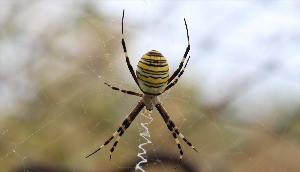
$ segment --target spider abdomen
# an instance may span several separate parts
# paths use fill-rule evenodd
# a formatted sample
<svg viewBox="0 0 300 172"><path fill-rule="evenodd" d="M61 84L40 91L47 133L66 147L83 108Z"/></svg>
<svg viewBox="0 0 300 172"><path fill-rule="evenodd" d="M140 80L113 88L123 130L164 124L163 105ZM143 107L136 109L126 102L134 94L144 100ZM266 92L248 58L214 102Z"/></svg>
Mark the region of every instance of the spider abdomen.
<svg viewBox="0 0 300 172"><path fill-rule="evenodd" d="M139 85L141 89L145 94L154 95L159 95L163 92L167 85L169 77L169 67L166 59L162 54L155 50L152 50L143 55L138 64L136 72Z"/></svg>

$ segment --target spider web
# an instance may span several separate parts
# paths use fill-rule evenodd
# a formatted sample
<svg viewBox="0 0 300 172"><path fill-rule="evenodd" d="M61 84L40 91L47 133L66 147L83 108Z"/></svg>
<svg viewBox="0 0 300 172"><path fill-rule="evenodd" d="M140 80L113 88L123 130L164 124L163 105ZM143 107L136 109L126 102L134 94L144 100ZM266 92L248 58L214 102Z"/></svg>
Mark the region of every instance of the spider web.
<svg viewBox="0 0 300 172"><path fill-rule="evenodd" d="M87 159L84 158L106 141L116 130L137 103L139 98L114 91L103 84L105 82L126 90L139 91L134 82L127 68L121 46L121 11L126 8L124 28L127 46L132 66L135 68L140 56L149 50L156 49L166 56L172 72L176 69L186 46L186 41L183 18L187 19L191 40L191 60L185 72L177 85L161 97L161 102L179 129L193 144L200 152L196 153L180 140L184 152L183 163L176 171L270 171L291 172L299 170L299 108L300 86L299 37L299 2L264 1L242 2L166 2L144 1L140 3L121 2L92 2L78 1L74 3L55 1L4 2L0 3L1 19L1 34L0 51L1 55L0 82L1 93L0 112L0 171L133 171L138 164L146 171L172 171L179 160L179 151L173 138L157 111L152 112L152 122L141 113L124 134L109 161L109 151L113 143L106 146L98 153ZM141 144L146 152L143 156L148 162L144 164L137 155L142 152ZM144 145L146 136L152 143ZM151 132L151 139L147 135L147 131Z"/></svg>
<svg viewBox="0 0 300 172"><path fill-rule="evenodd" d="M139 170L145 172L145 171L142 166L142 164L144 164L148 162L148 161L144 156L146 155L147 151L144 147L148 144L153 143L150 140L150 134L148 126L153 120L152 116L151 115L152 111L149 111L145 110L141 115L148 119L150 121L143 123L141 123L141 127L145 130L143 132L141 129L140 134L140 136L145 139L145 143L141 143L138 147L143 151L139 153L138 154L137 156L141 158L141 161L138 162L135 167L135 170Z"/></svg>

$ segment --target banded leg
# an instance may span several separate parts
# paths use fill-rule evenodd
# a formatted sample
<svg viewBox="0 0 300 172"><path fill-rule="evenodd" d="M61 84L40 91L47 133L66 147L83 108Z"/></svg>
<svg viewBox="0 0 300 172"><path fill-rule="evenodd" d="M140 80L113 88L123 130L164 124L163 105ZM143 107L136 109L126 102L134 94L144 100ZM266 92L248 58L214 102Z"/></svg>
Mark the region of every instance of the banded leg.
<svg viewBox="0 0 300 172"><path fill-rule="evenodd" d="M173 121L170 118L166 111L159 102L156 106L157 109L161 115L165 122L169 130L171 131L176 142L180 151L180 155L181 153L179 164L181 161L183 153L177 137L176 136L175 138L176 134L181 138L193 149L197 152L198 152L196 148L184 137L185 136L181 134L178 129L175 125ZM174 137L174 132L176 133Z"/></svg>
<svg viewBox="0 0 300 172"><path fill-rule="evenodd" d="M182 74L183 74L186 67L189 61L190 57L191 56L189 56L186 63L184 67L180 72L174 81L168 84L166 88L165 88L163 92L167 91L168 90L174 86L178 81Z"/></svg>
<svg viewBox="0 0 300 172"><path fill-rule="evenodd" d="M129 70L134 80L139 87L138 81L132 66L129 59L127 51L126 44L124 38L123 28L124 12L125 10L123 9L122 24L122 38L121 43L123 48L124 54L126 58L126 62Z"/></svg>
<svg viewBox="0 0 300 172"><path fill-rule="evenodd" d="M199 151L191 144L192 143L188 141L185 137L178 129L175 125L173 121L170 119L169 120L170 125L174 128L174 129L176 133L177 134L178 134L180 138L184 140L187 144L188 145L194 150L197 152Z"/></svg>
<svg viewBox="0 0 300 172"><path fill-rule="evenodd" d="M121 137L124 133L126 129L127 129L138 114L143 108L146 105L141 101L139 101L137 105L127 117L123 122L122 124L116 132L102 145L96 150L92 153L85 157L87 158L91 156L99 151L105 146L110 143L110 141L117 137L117 138L110 151L110 160L112 155L112 154L119 141Z"/></svg>
<svg viewBox="0 0 300 172"><path fill-rule="evenodd" d="M188 53L190 49L190 43L188 29L185 18L184 19L185 25L187 33L188 46L187 46L183 57L180 63L178 68L177 69L171 76L168 81L168 84L178 75L182 68Z"/></svg>
<svg viewBox="0 0 300 172"><path fill-rule="evenodd" d="M104 84L108 86L114 90L119 91L123 93L136 96L141 97L144 95L142 94L131 91L123 90L124 89L120 89L117 87L109 85L111 84L105 83Z"/></svg>
<svg viewBox="0 0 300 172"><path fill-rule="evenodd" d="M174 129L175 128L170 127L172 126L168 124L170 123L166 123L166 124L168 128L172 133L174 139L180 152L180 158L178 162L176 167L174 168L176 168L180 165L182 161L183 153L179 140L177 137L176 133Z"/></svg>
<svg viewBox="0 0 300 172"><path fill-rule="evenodd" d="M180 151L180 158L178 162L176 167L175 168L175 169L182 163L183 153L179 140L177 137L176 133L175 133L173 129L172 134L176 142L177 146Z"/></svg>

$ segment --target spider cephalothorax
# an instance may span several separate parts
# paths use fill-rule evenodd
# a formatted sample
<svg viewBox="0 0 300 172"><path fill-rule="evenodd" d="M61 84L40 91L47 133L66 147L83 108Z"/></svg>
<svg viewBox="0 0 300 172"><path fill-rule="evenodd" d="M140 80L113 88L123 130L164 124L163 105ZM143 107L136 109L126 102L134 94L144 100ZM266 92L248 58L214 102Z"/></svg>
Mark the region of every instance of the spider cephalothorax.
<svg viewBox="0 0 300 172"><path fill-rule="evenodd" d="M112 140L117 137L115 142L112 147L110 151L110 158L121 137L141 110L142 110L145 106L147 110L151 110L155 107L159 112L164 120L169 130L171 131L180 152L180 157L179 164L182 160L183 152L181 146L179 142L178 136L182 139L192 148L197 151L195 148L179 131L160 102L158 96L166 91L172 87L176 84L183 73L185 69L190 57L186 60L187 55L190 49L189 35L187 25L185 19L184 20L186 28L187 33L188 45L186 48L184 55L178 67L173 74L169 78L169 67L166 58L162 54L155 50L152 50L143 55L139 62L137 66L136 75L130 63L128 55L124 38L123 29L124 11L123 9L122 26L122 39L121 41L125 56L127 65L130 72L135 82L139 87L144 94L138 93L136 92L123 90L109 84L105 83L114 90L120 91L124 93L141 97L141 99L136 106L123 122L116 132L102 145L96 150L94 152L87 156L88 157L94 154L100 150ZM184 62L186 64L183 66Z"/></svg>
<svg viewBox="0 0 300 172"><path fill-rule="evenodd" d="M158 96L156 96L144 94L142 98L142 101L145 105L146 109L150 111L154 109L155 105L156 106L159 102L160 104Z"/></svg>

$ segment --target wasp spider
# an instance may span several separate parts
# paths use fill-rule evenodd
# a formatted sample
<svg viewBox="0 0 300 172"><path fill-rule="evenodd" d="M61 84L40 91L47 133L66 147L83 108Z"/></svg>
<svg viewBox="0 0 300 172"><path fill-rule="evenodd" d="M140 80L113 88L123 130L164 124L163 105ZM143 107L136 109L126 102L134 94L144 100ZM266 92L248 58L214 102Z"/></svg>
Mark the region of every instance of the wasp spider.
<svg viewBox="0 0 300 172"><path fill-rule="evenodd" d="M159 52L155 50L151 50L144 55L142 57L138 63L137 67L136 74L135 74L132 66L131 66L126 47L123 30L124 11L123 9L122 24L122 38L121 42L125 56L127 65L130 72L135 82L143 93L144 94L136 93L137 92L123 90L105 83L108 86L115 90L128 94L141 97L141 99L136 106L123 122L116 132L101 146L96 150L92 153L85 158L87 158L100 150L111 141L116 137L116 140L110 150L110 160L112 155L112 154L118 143L121 137L136 117L141 110L146 106L146 109L151 111L154 107L158 110L165 122L169 130L171 131L180 152L180 159L178 163L179 165L182 159L183 153L178 137L178 136L182 139L193 149L198 152L197 150L180 132L171 119L166 111L163 107L159 100L159 95L163 93L173 87L178 81L182 74L183 74L190 57L186 60L187 55L190 49L190 46L188 30L185 18L184 19L187 35L188 44L185 51L184 55L176 71L169 78L169 67L166 58ZM185 60L186 62L184 66Z"/></svg>

